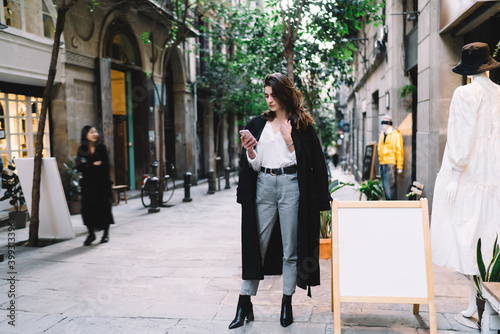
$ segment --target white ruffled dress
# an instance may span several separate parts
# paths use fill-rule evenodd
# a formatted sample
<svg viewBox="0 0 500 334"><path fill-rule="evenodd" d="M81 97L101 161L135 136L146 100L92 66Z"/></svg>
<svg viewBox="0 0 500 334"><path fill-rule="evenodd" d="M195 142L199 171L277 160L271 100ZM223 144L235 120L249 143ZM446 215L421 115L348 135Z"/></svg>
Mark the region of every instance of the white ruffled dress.
<svg viewBox="0 0 500 334"><path fill-rule="evenodd" d="M472 84L456 88L451 102L448 126L447 142L441 168L436 178L432 209L431 226L431 242L433 263L447 267L467 275L479 274L476 263L476 246L478 238L482 238L482 252L486 265L491 261L493 244L496 234L500 234L500 86L492 82L487 76L474 76ZM449 204L445 203L446 189L452 173L452 168L461 171L455 201Z"/></svg>

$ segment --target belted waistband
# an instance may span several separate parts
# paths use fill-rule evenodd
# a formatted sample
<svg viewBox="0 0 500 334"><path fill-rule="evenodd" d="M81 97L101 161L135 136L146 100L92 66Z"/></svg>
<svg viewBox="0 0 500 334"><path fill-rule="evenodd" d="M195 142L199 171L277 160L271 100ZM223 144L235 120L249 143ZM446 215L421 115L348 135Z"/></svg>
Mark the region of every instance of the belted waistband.
<svg viewBox="0 0 500 334"><path fill-rule="evenodd" d="M289 166L281 168L269 168L261 167L260 171L265 173L269 173L272 175L292 174L296 173L297 171L297 166L295 165L291 166Z"/></svg>

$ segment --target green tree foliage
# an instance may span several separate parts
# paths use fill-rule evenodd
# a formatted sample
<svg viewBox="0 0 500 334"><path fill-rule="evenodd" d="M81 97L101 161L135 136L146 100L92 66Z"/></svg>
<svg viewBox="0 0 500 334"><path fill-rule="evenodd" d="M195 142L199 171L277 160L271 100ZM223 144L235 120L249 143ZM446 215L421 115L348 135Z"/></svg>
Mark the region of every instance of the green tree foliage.
<svg viewBox="0 0 500 334"><path fill-rule="evenodd" d="M209 90L215 113L221 114L227 112L245 115L255 115L267 108L263 96L262 79L266 74L282 70L283 62L279 47L279 41L268 39L275 28L269 23L269 19L258 9L252 10L246 7L239 7L231 6L226 3L217 1L212 4L210 15L205 15L203 19L204 25L199 29L204 36L212 42L211 49L201 50L207 65L206 69L199 78L197 84L199 88Z"/></svg>
<svg viewBox="0 0 500 334"><path fill-rule="evenodd" d="M364 0L360 1L346 0L288 0L286 9L280 0L270 0L267 5L273 8L279 7L280 11L271 11L275 22L279 22L279 16L283 27L283 41L284 55L288 62L288 76L293 78L291 71L295 71L296 85L303 92L305 104L315 119L322 144L330 145L334 135L334 127L323 122L331 122L333 115L328 118L328 111L322 105L332 105L334 89L341 83L352 84L351 69L352 56L357 48L350 38L359 32L363 25L380 19L377 13L383 4L375 0ZM297 19L289 21L283 18L295 17ZM291 36L292 30L297 36ZM294 24L293 30L288 26ZM333 108L329 112L335 114ZM322 131L328 131L324 136Z"/></svg>
<svg viewBox="0 0 500 334"><path fill-rule="evenodd" d="M262 80L267 74L275 72L287 73L294 81L303 94L306 107L312 113L320 133L320 138L328 140L327 145L335 137L336 127L322 122L332 122L334 113L333 106L333 89L341 83L352 83L350 63L357 46L349 39L361 29L362 25L378 19L377 12L382 5L375 0L267 0L266 11L254 10L241 6L233 6L217 1L213 1L204 20L206 24L203 32L213 43L211 50L206 50L208 69L199 81L199 86L210 90L215 113L224 113L228 111L250 115L258 113L266 108L262 94Z"/></svg>
<svg viewBox="0 0 500 334"><path fill-rule="evenodd" d="M162 68L161 84L159 90L154 79L154 75L146 74L153 84L156 96L159 100L158 119L158 124L164 124L164 118L168 116L169 111L166 91L167 81L171 74L168 65L172 55L185 40L190 36L195 19L194 15L196 8L205 2L198 0L153 0L157 3L158 7L147 11L152 20L150 30L142 32L140 38L143 43L151 45L152 55L151 59L152 65L152 73L155 73L155 64L158 58L162 56L165 50ZM159 166L158 171L159 175L164 175L165 149L164 130L158 132L158 141L160 146L159 153ZM161 182L159 192L159 202L163 203L163 190L164 184ZM137 0L136 5L140 4L142 0Z"/></svg>

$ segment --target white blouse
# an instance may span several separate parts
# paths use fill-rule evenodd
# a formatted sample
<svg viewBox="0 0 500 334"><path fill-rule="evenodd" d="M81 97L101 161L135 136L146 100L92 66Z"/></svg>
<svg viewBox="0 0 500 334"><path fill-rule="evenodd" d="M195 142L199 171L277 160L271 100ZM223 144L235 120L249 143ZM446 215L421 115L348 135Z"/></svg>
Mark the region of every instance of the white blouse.
<svg viewBox="0 0 500 334"><path fill-rule="evenodd" d="M251 167L256 171L259 171L261 166L268 168L280 168L295 165L297 164L295 150L290 153L286 143L280 131L274 132L270 122L267 121L257 145L254 150L257 156L252 160L248 155L248 150L247 153L247 158Z"/></svg>

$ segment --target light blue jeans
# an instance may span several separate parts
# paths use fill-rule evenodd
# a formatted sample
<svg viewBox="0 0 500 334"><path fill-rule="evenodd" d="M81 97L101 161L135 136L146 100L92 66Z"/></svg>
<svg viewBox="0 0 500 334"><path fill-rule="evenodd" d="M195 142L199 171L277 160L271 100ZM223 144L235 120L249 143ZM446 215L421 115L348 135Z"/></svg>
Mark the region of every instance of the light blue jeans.
<svg viewBox="0 0 500 334"><path fill-rule="evenodd" d="M262 261L264 262L265 255L269 244L270 238L278 217L279 217L283 248L283 294L291 295L295 292L297 272L297 232L298 218L299 190L297 174L291 174L273 175L266 173L260 172L257 179L256 208L257 224ZM243 280L241 290L241 294L246 295L255 296L257 292L260 280Z"/></svg>

